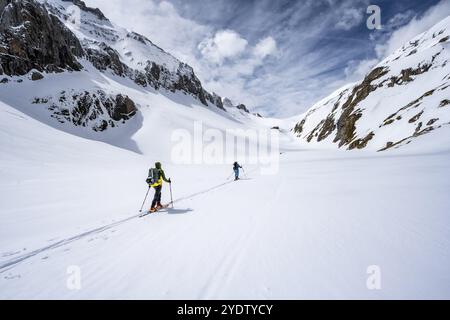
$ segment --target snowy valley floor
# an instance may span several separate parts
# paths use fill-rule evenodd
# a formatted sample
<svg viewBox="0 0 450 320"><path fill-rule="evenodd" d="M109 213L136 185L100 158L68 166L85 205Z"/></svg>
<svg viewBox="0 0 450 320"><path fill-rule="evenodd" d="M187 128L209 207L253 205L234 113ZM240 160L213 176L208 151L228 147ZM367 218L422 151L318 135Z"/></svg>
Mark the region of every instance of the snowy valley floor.
<svg viewBox="0 0 450 320"><path fill-rule="evenodd" d="M2 198L1 227L0 298L139 299L211 299L390 298L450 298L450 203L449 199L450 153L419 155L354 152L337 152L298 150L281 155L279 174L271 176L260 175L256 167L247 167L248 180L225 183L230 168L221 166L193 167L166 166L166 171L174 180L175 208L142 218L135 217L145 191L140 179L134 189L116 191L110 200L103 192L97 191L105 198L91 199L94 190L77 191L70 189L67 195L73 200L56 199L52 205L18 201L17 195L30 196L27 181L21 189L2 178L0 183ZM381 290L367 290L367 268L376 264L381 270ZM66 285L68 277L67 268L74 265L81 269L81 290L69 290ZM127 174L133 176L147 169L136 165ZM121 186L123 175L115 179L116 189ZM169 201L167 184L164 190L164 201ZM100 177L103 172L93 171L92 178ZM45 214L48 209L59 212L50 216ZM48 178L55 189L62 186ZM82 203L92 203L92 208L84 208ZM79 217L73 208L78 203ZM75 191L76 201L69 195ZM107 189L112 180L102 186Z"/></svg>
<svg viewBox="0 0 450 320"><path fill-rule="evenodd" d="M143 153L137 153L105 143L76 136L54 128L45 113L25 100L13 101L16 108L0 101L0 299L63 299L121 299L212 299L391 298L450 298L450 155L448 151L437 152L436 143L446 150L448 134L426 135L404 150L383 153L312 150L310 145L301 145L287 134L283 136L279 172L275 175L261 175L258 167L244 165L249 178L236 182L228 181L232 165L205 166L173 165L167 156L171 128L189 128L194 120L203 119L208 126L224 128L243 125L220 114L195 105L189 107L174 102L161 95L148 93L138 96L141 102L151 101L152 108L141 107L143 126L135 133L133 122L123 145L134 143ZM173 179L175 208L142 218L136 218L146 190L145 181L148 169L157 160L161 160L168 176ZM381 290L367 290L367 267L374 265L381 269ZM81 290L70 290L67 285L73 271L75 265L81 273ZM166 184L163 193L163 202L169 202L169 192ZM155 139L154 118L161 126ZM250 122L244 125L261 125Z"/></svg>

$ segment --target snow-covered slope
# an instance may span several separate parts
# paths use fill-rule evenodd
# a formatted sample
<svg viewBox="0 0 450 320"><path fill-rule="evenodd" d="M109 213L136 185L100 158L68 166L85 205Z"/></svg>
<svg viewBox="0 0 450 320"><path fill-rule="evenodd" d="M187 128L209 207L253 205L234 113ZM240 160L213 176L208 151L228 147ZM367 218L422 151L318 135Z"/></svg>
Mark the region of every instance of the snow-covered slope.
<svg viewBox="0 0 450 320"><path fill-rule="evenodd" d="M308 142L343 147L350 149L368 148L374 150L384 150L401 147L433 131L441 132L428 142L440 149L446 137L441 128L450 125L450 16L427 31L413 39L377 65L362 81L342 88L316 104L303 115L303 119L295 126L294 131L300 138Z"/></svg>
<svg viewBox="0 0 450 320"><path fill-rule="evenodd" d="M279 173L272 175L261 175L255 166L244 165L246 175L242 181L230 182L231 165L176 165L167 159L162 160L166 172L173 180L174 208L141 218L136 217L146 190L145 181L147 169L162 153L165 144L154 138L151 131L138 131L133 138L143 155L96 141L83 139L50 127L0 101L0 297L6 299L149 299L208 299L393 298L449 298L450 243L448 231L450 154L442 154L397 156L363 151L358 153L300 150L282 153ZM188 113L185 106L167 105L156 110L149 108L143 112L144 123L152 115L175 127L182 123L192 123L191 113L204 116L213 114L197 105ZM381 269L381 290L369 290L366 285L369 265ZM209 124L232 125L233 121L224 124L222 115L208 119ZM176 108L179 113L171 119L163 113L165 108ZM168 186L163 186L163 203L170 201ZM76 287L78 273L80 287Z"/></svg>

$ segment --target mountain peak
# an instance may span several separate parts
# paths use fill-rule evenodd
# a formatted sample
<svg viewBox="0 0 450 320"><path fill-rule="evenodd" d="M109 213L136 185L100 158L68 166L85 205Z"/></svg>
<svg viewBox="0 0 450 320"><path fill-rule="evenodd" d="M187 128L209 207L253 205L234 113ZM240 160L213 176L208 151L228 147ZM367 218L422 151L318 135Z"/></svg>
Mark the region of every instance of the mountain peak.
<svg viewBox="0 0 450 320"><path fill-rule="evenodd" d="M41 81L50 73L82 72L89 78L98 71L121 82L128 81L145 92L158 91L165 91L172 94L182 93L219 112L226 112L220 96L205 89L191 66L180 61L144 36L116 25L109 21L100 10L88 7L82 0L0 0L0 75L11 77L27 77L34 81ZM128 120L139 112L126 112L123 118L117 115L117 110L131 110L131 107L123 108L124 102L130 97L122 97L120 91L94 88L89 83L75 90L66 87L47 96L37 96L32 98L33 104L46 105L52 116L60 122L68 122L77 126L90 127L95 131L103 131L110 127L115 127ZM74 16L73 4L82 11ZM239 105L241 110L248 112L244 105ZM10 82L9 78L3 78L2 83ZM109 114L109 118L102 118L101 114Z"/></svg>
<svg viewBox="0 0 450 320"><path fill-rule="evenodd" d="M105 16L100 9L96 8L92 8L87 6L84 1L80 0L62 0L60 1L67 2L71 2L82 10L93 14L98 18L101 20L104 20L109 21Z"/></svg>

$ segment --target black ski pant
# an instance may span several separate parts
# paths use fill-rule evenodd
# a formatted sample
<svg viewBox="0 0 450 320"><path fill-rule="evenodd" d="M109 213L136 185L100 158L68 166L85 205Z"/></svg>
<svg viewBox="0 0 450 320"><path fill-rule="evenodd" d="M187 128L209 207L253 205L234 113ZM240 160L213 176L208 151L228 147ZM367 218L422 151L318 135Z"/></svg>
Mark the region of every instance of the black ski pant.
<svg viewBox="0 0 450 320"><path fill-rule="evenodd" d="M161 204L161 194L162 186L157 186L153 188L155 188L155 192L151 207L154 208L157 204Z"/></svg>

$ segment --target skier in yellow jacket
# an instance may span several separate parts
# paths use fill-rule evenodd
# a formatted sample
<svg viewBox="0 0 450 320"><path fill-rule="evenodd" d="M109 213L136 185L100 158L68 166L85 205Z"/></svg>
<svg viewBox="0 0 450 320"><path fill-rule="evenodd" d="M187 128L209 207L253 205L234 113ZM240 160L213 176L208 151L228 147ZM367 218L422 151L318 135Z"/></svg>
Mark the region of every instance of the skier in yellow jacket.
<svg viewBox="0 0 450 320"><path fill-rule="evenodd" d="M155 162L155 168L149 169L149 176L147 182L149 186L155 188L155 192L151 207L149 211L154 212L164 207L161 203L161 194L163 181L168 182L166 183L171 183L171 178L167 179L165 175L164 171L160 162Z"/></svg>

